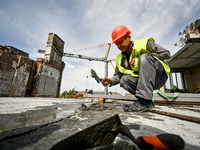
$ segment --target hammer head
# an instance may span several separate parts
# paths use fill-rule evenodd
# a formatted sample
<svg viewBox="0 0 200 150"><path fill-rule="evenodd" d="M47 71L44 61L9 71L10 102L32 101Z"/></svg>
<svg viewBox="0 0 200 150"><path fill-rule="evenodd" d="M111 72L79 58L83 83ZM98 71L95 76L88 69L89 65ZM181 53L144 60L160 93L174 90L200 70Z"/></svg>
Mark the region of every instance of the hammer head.
<svg viewBox="0 0 200 150"><path fill-rule="evenodd" d="M92 68L91 71L91 77L95 79L97 82L98 83L102 82L102 80L96 73Z"/></svg>

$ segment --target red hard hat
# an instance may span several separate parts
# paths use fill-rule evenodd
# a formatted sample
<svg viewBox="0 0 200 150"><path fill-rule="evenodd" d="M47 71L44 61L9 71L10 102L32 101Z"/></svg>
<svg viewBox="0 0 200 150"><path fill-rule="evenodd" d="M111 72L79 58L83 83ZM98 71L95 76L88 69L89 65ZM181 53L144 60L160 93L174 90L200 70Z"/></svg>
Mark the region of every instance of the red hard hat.
<svg viewBox="0 0 200 150"><path fill-rule="evenodd" d="M131 34L132 32L126 27L121 25L119 26L118 26L113 30L112 35L112 43L116 43L117 40L124 36L128 33Z"/></svg>

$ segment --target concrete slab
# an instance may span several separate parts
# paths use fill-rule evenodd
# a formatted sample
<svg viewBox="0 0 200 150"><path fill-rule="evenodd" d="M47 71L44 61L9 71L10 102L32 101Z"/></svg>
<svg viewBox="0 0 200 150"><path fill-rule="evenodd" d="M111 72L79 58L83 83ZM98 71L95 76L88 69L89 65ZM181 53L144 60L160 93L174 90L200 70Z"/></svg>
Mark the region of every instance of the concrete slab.
<svg viewBox="0 0 200 150"><path fill-rule="evenodd" d="M21 149L26 150L39 149L50 149L53 145L66 138L103 120L118 113L123 124L127 125L134 136L137 137L145 135L154 135L162 133L171 133L179 135L183 138L186 143L185 150L194 150L200 149L200 124L153 113L149 112L142 113L124 112L121 106L131 102L117 101L113 101L109 100L105 102L106 107L111 108L101 111L82 111L78 109L83 103L87 106L90 106L98 101L92 101L88 99L70 99L48 98L22 98L0 97L0 149ZM175 106L156 106L156 109L164 111L172 112L195 117L200 118L200 107L198 106L193 107ZM118 146L118 149L138 149L132 141L126 137L119 134L115 139L112 145L114 149Z"/></svg>

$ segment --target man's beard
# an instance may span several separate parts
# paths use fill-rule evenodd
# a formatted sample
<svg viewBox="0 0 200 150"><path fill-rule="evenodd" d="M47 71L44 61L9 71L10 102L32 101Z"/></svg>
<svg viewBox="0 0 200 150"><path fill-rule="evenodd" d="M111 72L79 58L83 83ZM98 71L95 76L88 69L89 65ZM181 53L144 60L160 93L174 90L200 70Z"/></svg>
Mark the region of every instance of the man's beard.
<svg viewBox="0 0 200 150"><path fill-rule="evenodd" d="M123 46L120 50L123 52L128 53L130 48L131 50L132 48L132 41L130 41L128 45L129 46Z"/></svg>

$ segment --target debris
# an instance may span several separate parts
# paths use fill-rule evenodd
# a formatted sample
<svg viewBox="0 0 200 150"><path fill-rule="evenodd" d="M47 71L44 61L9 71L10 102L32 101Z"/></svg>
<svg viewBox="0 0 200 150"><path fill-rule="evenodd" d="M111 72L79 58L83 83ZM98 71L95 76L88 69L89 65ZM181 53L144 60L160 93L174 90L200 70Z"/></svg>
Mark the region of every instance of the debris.
<svg viewBox="0 0 200 150"><path fill-rule="evenodd" d="M105 104L99 103L95 103L93 104L89 105L91 106L87 106L84 104L82 104L80 108L79 106L79 110L84 111L90 111L88 110L97 111L112 110L116 109L116 107L112 105Z"/></svg>

